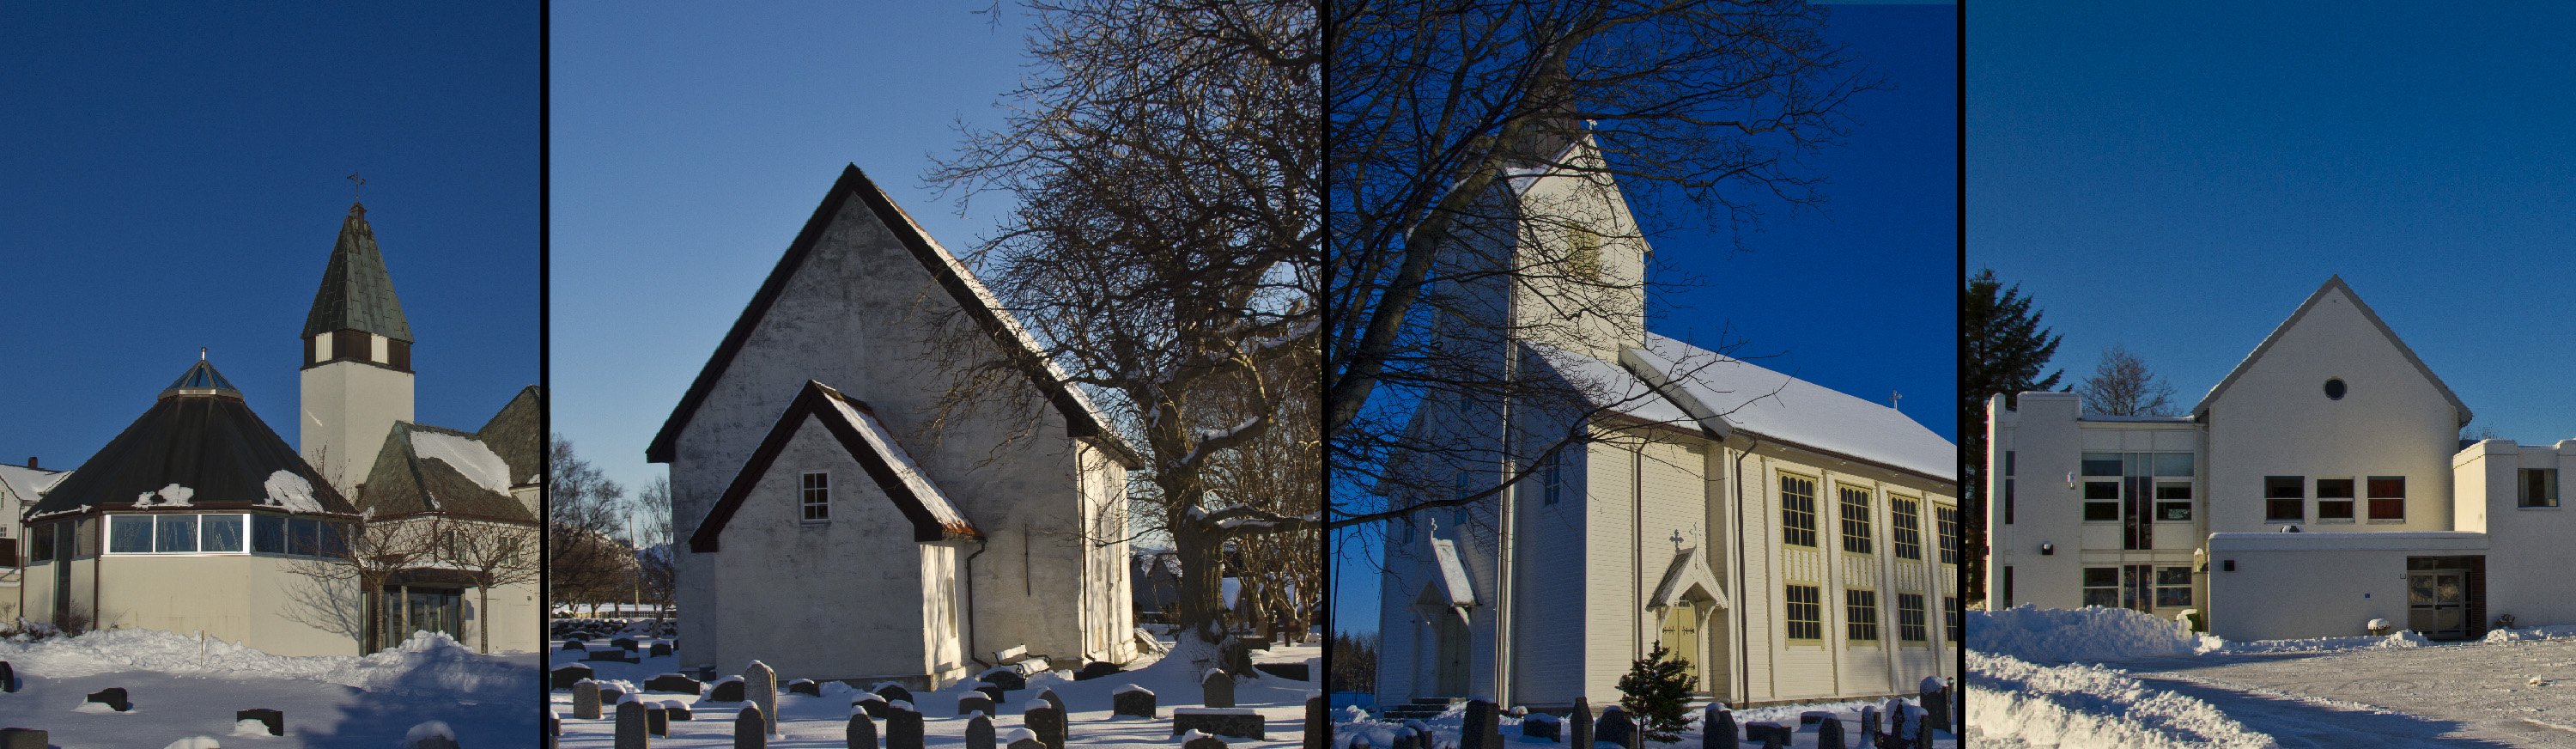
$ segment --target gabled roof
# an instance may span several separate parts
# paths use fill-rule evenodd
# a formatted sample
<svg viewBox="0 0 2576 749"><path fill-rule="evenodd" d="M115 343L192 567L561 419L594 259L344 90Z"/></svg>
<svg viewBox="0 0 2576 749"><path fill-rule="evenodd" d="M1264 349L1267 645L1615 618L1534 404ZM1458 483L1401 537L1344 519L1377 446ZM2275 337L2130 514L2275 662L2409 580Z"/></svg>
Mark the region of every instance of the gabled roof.
<svg viewBox="0 0 2576 749"><path fill-rule="evenodd" d="M256 507L349 514L355 509L248 407L238 393L227 388L183 388L165 395L114 439L26 510L28 516L111 510L181 506L231 509ZM210 365L200 361L180 382L185 385L201 370L219 382ZM173 485L186 491L162 492Z"/></svg>
<svg viewBox="0 0 2576 749"><path fill-rule="evenodd" d="M358 505L384 519L433 512L461 517L533 524L537 520L527 506L509 494L509 487L519 480L496 449L475 434L433 426L399 421L393 424L359 493Z"/></svg>
<svg viewBox="0 0 2576 749"><path fill-rule="evenodd" d="M2465 404L2372 309L2337 275L2330 278L2277 327L2194 406L2191 412L2194 416L2204 416L2218 397L2241 377L2291 329L2295 326L2332 291L2339 291L2353 302L2354 307L2444 396L2456 411L2461 425L2467 425L2474 415Z"/></svg>
<svg viewBox="0 0 2576 749"><path fill-rule="evenodd" d="M917 543L982 538L982 534L918 468L864 403L851 399L827 385L809 380L693 533L689 545L694 553L718 552L722 530L806 421L815 420L827 429L914 526Z"/></svg>
<svg viewBox="0 0 2576 749"><path fill-rule="evenodd" d="M1680 550L1647 603L1649 608L1669 607L1685 602L1687 593L1694 587L1700 588L1720 608L1727 608L1727 594L1705 564L1700 562L1698 547Z"/></svg>
<svg viewBox="0 0 2576 749"><path fill-rule="evenodd" d="M340 231L302 333L306 339L335 330L356 330L382 335L393 340L414 341L370 226L365 219L363 204L353 203Z"/></svg>
<svg viewBox="0 0 2576 749"><path fill-rule="evenodd" d="M1434 580L1445 597L1447 605L1454 608L1474 607L1478 603L1469 577L1463 566L1453 540L1434 537L1431 541L1437 570L1440 576Z"/></svg>
<svg viewBox="0 0 2576 749"><path fill-rule="evenodd" d="M32 504L53 485L67 477L66 473L9 464L0 464L0 491L16 497L23 504Z"/></svg>
<svg viewBox="0 0 2576 749"><path fill-rule="evenodd" d="M476 436L507 462L513 485L539 482L544 472L544 454L546 449L541 420L544 412L544 392L539 386L531 385L525 387L491 419L476 432Z"/></svg>
<svg viewBox="0 0 2576 749"><path fill-rule="evenodd" d="M1684 410L1705 411L1704 425L1715 434L1751 433L1763 439L1900 470L1940 480L1957 479L1957 446L1895 409L1657 334L1649 334L1645 347L1627 351L1623 357L1672 385L1667 394L1690 403Z"/></svg>
<svg viewBox="0 0 2576 749"><path fill-rule="evenodd" d="M848 166L789 247L646 449L649 462L670 463L678 436L788 285L849 200L858 199L899 241L954 301L1002 350L1063 415L1072 434L1100 445L1131 470L1143 466L1138 455L1108 428L1109 421L1056 364L1045 356L1045 351L960 262L932 238L853 164Z"/></svg>

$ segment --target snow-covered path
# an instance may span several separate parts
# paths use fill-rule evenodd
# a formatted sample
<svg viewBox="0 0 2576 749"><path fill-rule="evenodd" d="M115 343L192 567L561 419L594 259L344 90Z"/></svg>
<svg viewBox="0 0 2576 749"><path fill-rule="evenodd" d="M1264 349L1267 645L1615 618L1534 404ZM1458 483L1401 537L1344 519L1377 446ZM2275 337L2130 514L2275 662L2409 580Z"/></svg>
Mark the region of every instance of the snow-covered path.
<svg viewBox="0 0 2576 749"><path fill-rule="evenodd" d="M2419 648L2357 650L2313 655L2225 655L2141 660L2123 664L2133 678L2211 703L2254 730L2274 736L2284 746L2418 746L2435 738L2456 746L2512 746L2576 748L2576 639L2542 642L2468 644Z"/></svg>

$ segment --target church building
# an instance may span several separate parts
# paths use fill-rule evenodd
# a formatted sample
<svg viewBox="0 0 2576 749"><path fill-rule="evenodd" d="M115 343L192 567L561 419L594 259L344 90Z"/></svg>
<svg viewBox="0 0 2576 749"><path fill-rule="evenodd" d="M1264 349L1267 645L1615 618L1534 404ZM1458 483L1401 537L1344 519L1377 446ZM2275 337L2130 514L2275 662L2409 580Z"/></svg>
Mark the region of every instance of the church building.
<svg viewBox="0 0 2576 749"><path fill-rule="evenodd" d="M540 647L535 581L492 585L493 554L474 559L458 550L510 549L525 538L524 565L536 566L541 475L540 391L527 387L476 432L414 424L410 333L362 206L351 206L303 330L301 450L288 446L202 353L131 425L75 470L61 474L13 471L9 499L21 502L25 559L18 605L25 618L67 629L146 628L210 636L282 655L348 655L392 647L414 631L446 632L469 646L519 652ZM349 558L395 548L413 549L371 589L363 589Z"/></svg>
<svg viewBox="0 0 2576 749"><path fill-rule="evenodd" d="M2576 438L2542 446L2461 438L2472 411L2344 280L2328 279L2182 417L2120 417L2087 413L2074 394L2033 392L1989 399L1991 529L1990 606L2121 607L2185 621L2231 641L2344 636L2410 630L2433 639L2476 639L2509 618L2520 626L2576 623L2576 586L2563 573L2576 566L2576 517L2561 508L2560 475L2576 465Z"/></svg>
<svg viewBox="0 0 2576 749"><path fill-rule="evenodd" d="M1511 217L1460 231L1460 264L1506 263L1510 273L1449 272L1464 277L1434 324L1445 344L1535 386L1472 401L1442 393L1426 397L1405 437L1448 459L1394 466L1390 502L1399 506L1502 488L1465 507L1425 510L1385 525L1377 696L1379 704L1480 697L1541 710L1616 703L1620 677L1658 645L1687 662L1697 696L1738 706L1911 694L1926 676L1955 676L1958 650L1956 446L1898 411L1647 330L1645 308L1648 249L1589 132L1530 153L1556 153L1544 166L1509 169L1480 200L1484 216ZM1579 392L1570 403L1522 393Z"/></svg>
<svg viewBox="0 0 2576 749"><path fill-rule="evenodd" d="M1099 409L1060 371L969 270L854 166L845 169L672 412L647 451L649 460L670 465L678 568L682 666L702 671L729 670L760 659L782 677L942 687L999 664L997 652L1018 650L1065 665L1136 657L1124 512L1127 472L1142 466ZM1000 362L1016 375L970 404L944 402L958 367Z"/></svg>

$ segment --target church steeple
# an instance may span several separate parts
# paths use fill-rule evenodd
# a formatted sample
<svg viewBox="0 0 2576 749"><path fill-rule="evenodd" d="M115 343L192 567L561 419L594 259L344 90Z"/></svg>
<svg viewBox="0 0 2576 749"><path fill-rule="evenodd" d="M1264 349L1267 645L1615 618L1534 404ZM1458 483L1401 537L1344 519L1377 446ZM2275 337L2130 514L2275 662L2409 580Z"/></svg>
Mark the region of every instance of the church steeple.
<svg viewBox="0 0 2576 749"><path fill-rule="evenodd" d="M408 344L414 341L362 204L354 202L342 226L301 336L307 339L337 330L352 330L378 335Z"/></svg>
<svg viewBox="0 0 2576 749"><path fill-rule="evenodd" d="M414 394L411 333L362 204L353 203L342 225L302 334L305 345L302 368L303 418L298 419L301 452L330 481L350 490L366 476L394 423L413 420Z"/></svg>

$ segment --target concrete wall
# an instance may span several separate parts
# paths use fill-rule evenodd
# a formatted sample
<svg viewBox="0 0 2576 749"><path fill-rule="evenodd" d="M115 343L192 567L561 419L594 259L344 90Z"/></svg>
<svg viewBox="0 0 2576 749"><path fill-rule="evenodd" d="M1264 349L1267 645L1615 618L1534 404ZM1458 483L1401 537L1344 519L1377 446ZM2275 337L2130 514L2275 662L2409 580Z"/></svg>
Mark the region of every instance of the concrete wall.
<svg viewBox="0 0 2576 749"><path fill-rule="evenodd" d="M311 569L329 562L263 556L153 554L145 555L111 555L101 559L100 625L105 628L145 628L221 639L279 655L360 655L359 637L364 621L362 602L355 581L298 574L297 569Z"/></svg>
<svg viewBox="0 0 2576 749"><path fill-rule="evenodd" d="M345 360L300 370L302 414L296 421L299 431L298 451L327 479L334 482L344 495L354 496L353 485L364 480L394 422L414 420L414 374ZM327 453L328 460L315 460Z"/></svg>
<svg viewBox="0 0 2576 749"><path fill-rule="evenodd" d="M2484 535L2467 533L2424 532L2401 534L2224 534L2211 539L2210 633L2236 641L2365 635L2367 621L2382 617L2401 629L2408 626L2407 557L2489 555L2490 570L2496 564ZM2490 576L2490 612L2494 586Z"/></svg>
<svg viewBox="0 0 2576 749"><path fill-rule="evenodd" d="M2570 496L2569 478L2576 477L2576 440L2562 441L2551 446L2521 446L2500 439L2475 443L2453 457L2463 516L2480 515L2494 551L2488 557L2488 617L2512 614L2519 625L2576 624L2576 584L2567 575L2576 568L2576 520L2576 496ZM2558 507L2519 507L2516 470L2525 469L2557 469L2560 482Z"/></svg>

